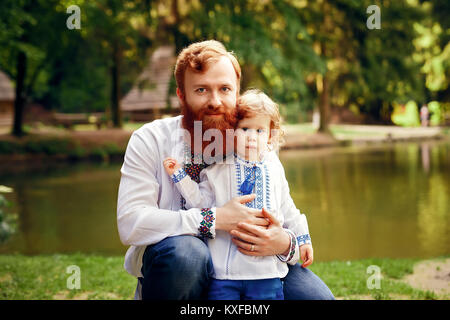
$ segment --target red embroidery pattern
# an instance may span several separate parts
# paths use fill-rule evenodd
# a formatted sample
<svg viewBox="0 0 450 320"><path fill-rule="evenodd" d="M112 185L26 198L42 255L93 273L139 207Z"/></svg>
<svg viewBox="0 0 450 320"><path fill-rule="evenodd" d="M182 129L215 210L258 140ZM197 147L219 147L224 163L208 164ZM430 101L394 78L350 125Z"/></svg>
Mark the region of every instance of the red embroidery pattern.
<svg viewBox="0 0 450 320"><path fill-rule="evenodd" d="M213 234L211 233L211 229L213 225L213 223L215 219L213 212L208 208L203 208L201 211L203 218L202 222L200 224L199 231L201 235L209 238L213 238Z"/></svg>

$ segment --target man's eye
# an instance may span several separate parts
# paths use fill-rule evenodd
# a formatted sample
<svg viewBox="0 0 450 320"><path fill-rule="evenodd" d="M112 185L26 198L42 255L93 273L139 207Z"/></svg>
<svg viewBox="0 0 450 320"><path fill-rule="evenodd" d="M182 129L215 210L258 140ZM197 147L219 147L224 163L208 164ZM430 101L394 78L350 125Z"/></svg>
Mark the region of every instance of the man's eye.
<svg viewBox="0 0 450 320"><path fill-rule="evenodd" d="M223 86L222 91L227 92L232 90L228 87L224 87Z"/></svg>
<svg viewBox="0 0 450 320"><path fill-rule="evenodd" d="M204 88L199 88L195 90L200 93L203 93L207 90Z"/></svg>

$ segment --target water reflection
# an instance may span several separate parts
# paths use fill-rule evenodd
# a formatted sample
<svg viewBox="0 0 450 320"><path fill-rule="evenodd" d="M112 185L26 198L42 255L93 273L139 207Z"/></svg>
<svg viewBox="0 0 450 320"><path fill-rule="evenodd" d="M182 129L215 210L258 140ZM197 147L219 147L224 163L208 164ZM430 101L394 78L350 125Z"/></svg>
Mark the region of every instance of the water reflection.
<svg viewBox="0 0 450 320"><path fill-rule="evenodd" d="M283 151L280 156L288 178L292 197L300 210L307 215L317 261L358 259L372 257L431 257L450 253L449 233L450 221L450 206L448 198L450 191L450 143L428 142L396 144L388 146L332 148L313 150ZM14 192L5 196L16 204L13 210L19 214L19 232L5 245L0 246L0 253L18 252L28 254L82 251L91 253L124 254L126 248L119 241L116 222L116 204L121 164L107 165L84 165L52 167L39 171L24 171L0 174L0 185L6 185L14 188Z"/></svg>
<svg viewBox="0 0 450 320"><path fill-rule="evenodd" d="M14 211L19 213L19 233L14 235L6 245L0 247L0 252L18 252L26 254L65 252L72 252L76 251L94 253L121 254L126 249L120 242L117 231L116 220L116 206L118 185L120 176L120 164L107 166L89 165L78 165L71 168L59 169L53 172L38 172L2 177L2 183L13 187L15 191L8 199L15 203Z"/></svg>
<svg viewBox="0 0 450 320"><path fill-rule="evenodd" d="M441 255L450 253L450 245L448 237L450 208L448 198L449 192L450 152L449 143L430 142L424 147L418 144L397 144L387 147L351 148L312 152L306 150L281 153L281 158L286 168L290 184L292 197L299 208L307 215L315 249L315 255L318 260L351 259L366 257L420 257ZM428 163L422 161L422 151L429 154Z"/></svg>
<svg viewBox="0 0 450 320"><path fill-rule="evenodd" d="M425 172L428 173L430 168L430 147L428 142L425 142L420 144L421 154L422 165Z"/></svg>

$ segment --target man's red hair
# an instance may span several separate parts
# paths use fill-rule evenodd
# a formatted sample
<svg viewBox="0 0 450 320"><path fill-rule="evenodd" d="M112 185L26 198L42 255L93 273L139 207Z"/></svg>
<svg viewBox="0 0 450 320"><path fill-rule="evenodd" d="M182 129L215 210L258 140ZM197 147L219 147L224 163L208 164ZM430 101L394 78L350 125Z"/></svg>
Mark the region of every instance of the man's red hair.
<svg viewBox="0 0 450 320"><path fill-rule="evenodd" d="M174 73L177 86L183 95L185 94L185 88L184 83L185 73L188 67L193 71L202 73L208 68L208 64L212 61L216 61L223 56L225 56L229 58L235 70L237 78L237 90L239 93L241 74L241 68L236 58L232 52L228 52L221 42L214 40L205 41L194 43L183 49L177 59Z"/></svg>

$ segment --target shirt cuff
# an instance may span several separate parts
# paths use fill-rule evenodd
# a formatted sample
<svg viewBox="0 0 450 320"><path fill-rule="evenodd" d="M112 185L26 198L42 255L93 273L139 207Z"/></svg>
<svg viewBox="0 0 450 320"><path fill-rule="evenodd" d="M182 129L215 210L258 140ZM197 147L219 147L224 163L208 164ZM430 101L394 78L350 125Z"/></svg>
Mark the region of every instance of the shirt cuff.
<svg viewBox="0 0 450 320"><path fill-rule="evenodd" d="M309 234L307 234L299 236L295 239L297 239L298 246L300 246L304 244L312 244L311 239Z"/></svg>
<svg viewBox="0 0 450 320"><path fill-rule="evenodd" d="M215 224L216 208L205 208L201 209L201 214L203 218L198 229L200 233L201 236L213 239L214 237L215 239Z"/></svg>
<svg viewBox="0 0 450 320"><path fill-rule="evenodd" d="M283 229L289 234L290 238L290 245L289 252L287 256L281 255L277 255L277 256L280 261L289 263L294 258L295 254L298 249L297 239L293 233L289 230L287 229Z"/></svg>
<svg viewBox="0 0 450 320"><path fill-rule="evenodd" d="M180 181L185 177L187 176L187 175L186 171L182 168L178 168L171 176L172 180L174 183L178 183Z"/></svg>

